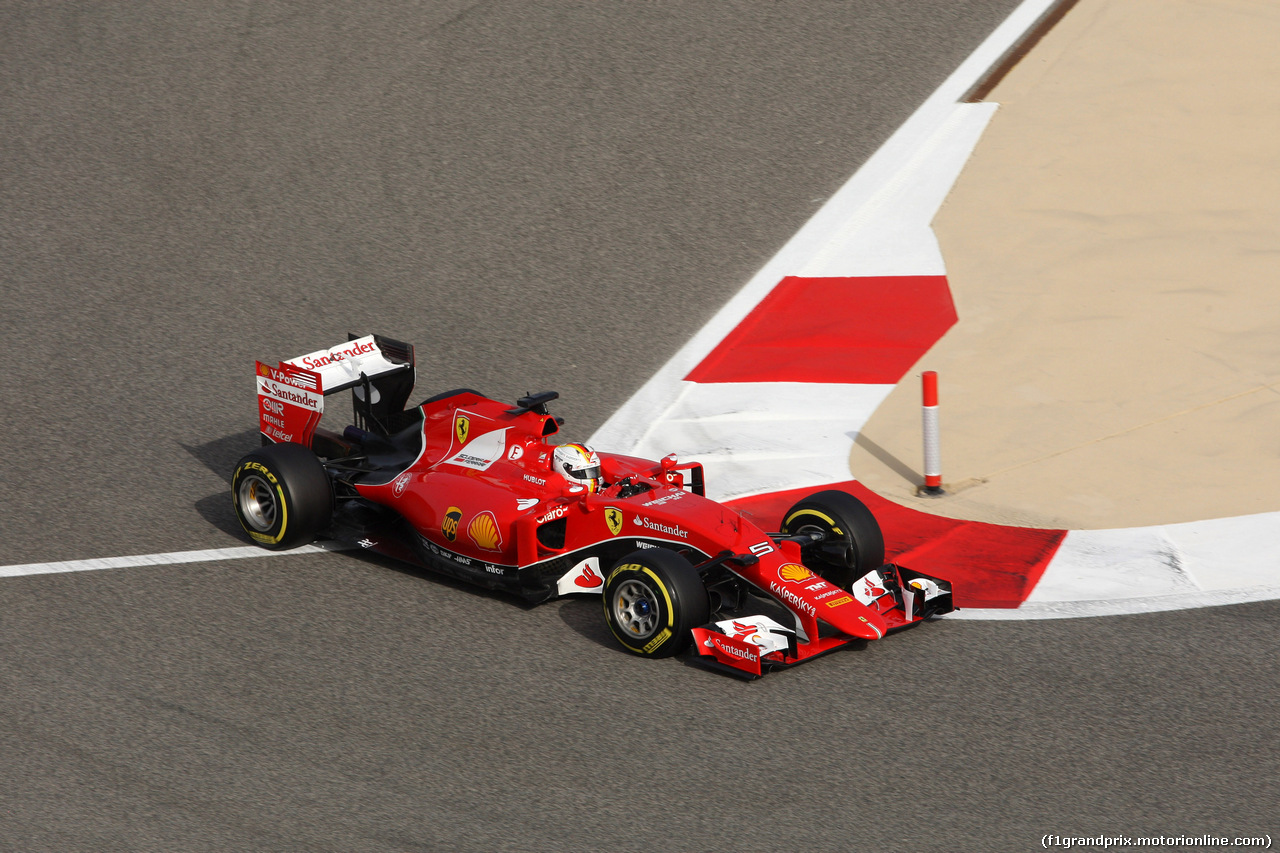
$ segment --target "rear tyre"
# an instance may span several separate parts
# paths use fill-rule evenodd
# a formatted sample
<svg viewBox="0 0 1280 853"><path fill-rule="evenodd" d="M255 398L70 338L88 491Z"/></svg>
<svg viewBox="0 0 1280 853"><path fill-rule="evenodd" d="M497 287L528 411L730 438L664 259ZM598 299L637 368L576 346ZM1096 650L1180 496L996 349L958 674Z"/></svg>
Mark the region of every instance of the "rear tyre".
<svg viewBox="0 0 1280 853"><path fill-rule="evenodd" d="M691 639L691 629L707 623L710 615L709 597L695 568L681 555L662 549L643 549L631 553L617 563L606 578L603 593L605 619L614 635L630 653L657 658L670 656L686 648Z"/></svg>
<svg viewBox="0 0 1280 853"><path fill-rule="evenodd" d="M882 532L873 514L860 500L849 493L837 490L826 490L811 495L795 504L783 517L782 532L788 536L817 531L823 535L822 541L811 546L802 545L805 566L831 583L845 589L867 573L883 565L885 549Z"/></svg>
<svg viewBox="0 0 1280 853"><path fill-rule="evenodd" d="M271 550L284 550L311 542L329 522L332 515L332 489L322 464L311 450L298 444L284 443L266 446L247 455L236 465L232 481L232 495L238 520L256 544Z"/></svg>

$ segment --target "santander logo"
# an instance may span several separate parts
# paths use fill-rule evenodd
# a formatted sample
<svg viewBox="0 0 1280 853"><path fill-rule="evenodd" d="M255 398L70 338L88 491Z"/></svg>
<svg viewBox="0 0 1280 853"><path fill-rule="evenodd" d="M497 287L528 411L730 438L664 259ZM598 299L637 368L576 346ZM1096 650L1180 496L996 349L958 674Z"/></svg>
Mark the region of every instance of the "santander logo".
<svg viewBox="0 0 1280 853"><path fill-rule="evenodd" d="M355 358L374 351L375 347L372 342L356 341L349 348L340 350L336 348L317 357L304 357L300 359L303 367L312 370L324 367L332 363L350 358Z"/></svg>
<svg viewBox="0 0 1280 853"><path fill-rule="evenodd" d="M581 571L580 575L574 579L575 585L587 589L593 589L601 586L603 582L603 578L589 566L584 566Z"/></svg>
<svg viewBox="0 0 1280 853"><path fill-rule="evenodd" d="M716 635L711 635L708 641L714 648L727 654L753 663L758 660L757 654L753 653L746 649L725 643L721 638Z"/></svg>

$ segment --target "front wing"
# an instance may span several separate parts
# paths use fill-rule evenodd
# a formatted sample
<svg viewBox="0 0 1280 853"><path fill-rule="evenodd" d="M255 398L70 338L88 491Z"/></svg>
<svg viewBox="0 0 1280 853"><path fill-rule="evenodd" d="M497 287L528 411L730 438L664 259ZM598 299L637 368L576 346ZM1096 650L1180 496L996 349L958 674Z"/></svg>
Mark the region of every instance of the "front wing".
<svg viewBox="0 0 1280 853"><path fill-rule="evenodd" d="M821 634L816 637L805 637L798 621L794 627L789 627L764 614L745 614L692 629L696 654L689 662L747 679L756 678L771 670L789 667L843 647L859 639L842 633ZM951 583L895 564L886 564L856 581L848 590L862 603L878 613L884 620L889 632L904 629L928 618L954 611Z"/></svg>

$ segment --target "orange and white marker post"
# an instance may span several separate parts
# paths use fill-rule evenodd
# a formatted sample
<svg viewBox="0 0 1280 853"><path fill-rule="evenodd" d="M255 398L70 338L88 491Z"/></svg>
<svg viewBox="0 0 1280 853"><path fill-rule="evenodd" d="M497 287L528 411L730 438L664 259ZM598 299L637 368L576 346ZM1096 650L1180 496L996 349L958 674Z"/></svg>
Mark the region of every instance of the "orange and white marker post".
<svg viewBox="0 0 1280 853"><path fill-rule="evenodd" d="M923 398L922 430L923 434L925 482L919 494L934 496L943 494L941 473L938 410L938 387L936 371L925 371L922 376Z"/></svg>

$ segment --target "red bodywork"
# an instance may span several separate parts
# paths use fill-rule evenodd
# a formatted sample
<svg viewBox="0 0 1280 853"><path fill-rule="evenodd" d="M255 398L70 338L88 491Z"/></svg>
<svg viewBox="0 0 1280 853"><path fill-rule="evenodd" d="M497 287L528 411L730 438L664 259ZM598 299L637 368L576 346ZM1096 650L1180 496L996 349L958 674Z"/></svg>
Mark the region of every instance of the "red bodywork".
<svg viewBox="0 0 1280 853"><path fill-rule="evenodd" d="M786 606L794 615L800 639L792 653L773 652L778 662L792 663L831 650L855 638L873 640L912 621L891 596L881 597L879 606L869 606L802 566L798 544L778 541L733 510L686 489L686 473L702 471L698 463L677 464L674 455L658 462L614 454L600 453L607 489L594 494L561 478L550 468L553 448L546 438L557 430L554 417L529 411L512 413L511 407L469 392L423 406L421 454L406 470L380 483L356 483L356 490L370 501L388 507L408 520L435 555L458 555L493 574L516 575L565 556L583 557L613 543L619 553L650 545L684 551L695 565L727 551L744 558L725 563L729 570ZM699 652L759 675L760 661L743 656L750 645L711 630L698 628ZM588 568L577 577L580 591L595 591L602 579ZM649 488L639 494L622 498L623 480ZM564 537L539 535L540 528L561 524ZM735 644L742 648L725 652L715 644ZM820 629L820 620L835 631Z"/></svg>

